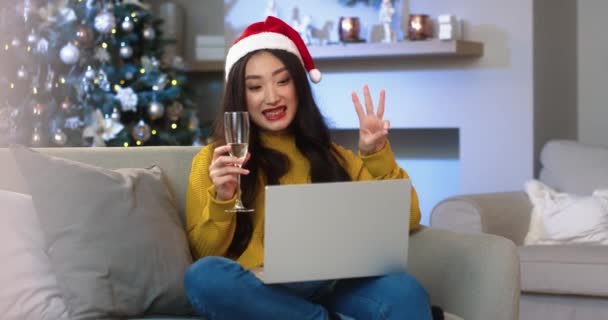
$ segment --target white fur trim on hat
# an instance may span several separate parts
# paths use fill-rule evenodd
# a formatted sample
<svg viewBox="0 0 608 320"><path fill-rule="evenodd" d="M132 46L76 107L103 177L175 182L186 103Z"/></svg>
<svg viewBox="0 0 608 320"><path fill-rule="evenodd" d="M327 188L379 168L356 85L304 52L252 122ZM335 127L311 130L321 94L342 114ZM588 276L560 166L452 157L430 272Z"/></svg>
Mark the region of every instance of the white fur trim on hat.
<svg viewBox="0 0 608 320"><path fill-rule="evenodd" d="M225 77L227 78L232 67L239 59L251 52L262 49L280 49L285 50L294 54L299 58L300 62L304 65L298 49L291 39L282 34L273 32L261 32L263 33L254 34L242 39L231 46L226 57L225 72Z"/></svg>

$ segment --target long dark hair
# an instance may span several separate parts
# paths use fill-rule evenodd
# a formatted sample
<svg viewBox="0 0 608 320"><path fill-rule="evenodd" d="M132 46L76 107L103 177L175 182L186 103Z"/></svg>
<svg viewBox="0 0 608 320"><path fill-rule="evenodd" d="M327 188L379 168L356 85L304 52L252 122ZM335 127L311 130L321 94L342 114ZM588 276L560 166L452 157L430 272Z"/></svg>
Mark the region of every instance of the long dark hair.
<svg viewBox="0 0 608 320"><path fill-rule="evenodd" d="M312 92L305 70L297 56L285 50L263 49L276 57L284 64L292 79L298 99L298 106L295 117L287 130L294 136L296 146L299 150L309 161L311 170L310 174L312 182L351 181L350 177L339 161L344 161L332 146L330 136L330 131L313 97ZM242 188L242 199L245 206L251 207L260 190L266 185L272 185L279 184L279 179L288 172L289 166L288 158L283 154L262 145L260 141L260 128L252 122L250 128L250 135L249 148L251 157L244 167L250 170L249 174L241 178ZM247 111L246 106L245 67L250 58L259 50L248 54L234 64L227 78L223 101L223 109L215 124L214 140L224 145L223 111ZM237 213L237 221L236 230L231 244L228 249L227 256L233 258L238 258L246 248L251 238L253 225L251 213Z"/></svg>

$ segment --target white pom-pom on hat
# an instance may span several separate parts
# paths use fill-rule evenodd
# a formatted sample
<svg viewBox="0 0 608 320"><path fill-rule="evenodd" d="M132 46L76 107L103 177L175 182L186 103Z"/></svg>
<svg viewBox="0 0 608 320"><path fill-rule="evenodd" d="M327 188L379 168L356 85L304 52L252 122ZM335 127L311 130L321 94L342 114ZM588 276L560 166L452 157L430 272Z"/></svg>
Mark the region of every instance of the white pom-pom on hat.
<svg viewBox="0 0 608 320"><path fill-rule="evenodd" d="M320 82L322 78L321 72L317 69L305 43L302 39L299 33L282 20L272 16L268 16L265 21L258 22L250 24L234 42L228 51L225 67L225 77L227 78L234 64L240 59L251 52L263 49L281 49L292 53L297 56L308 73L310 80L314 83Z"/></svg>
<svg viewBox="0 0 608 320"><path fill-rule="evenodd" d="M309 71L309 76L312 82L314 83L318 83L321 81L322 77L322 76L321 72L317 69L316 68Z"/></svg>

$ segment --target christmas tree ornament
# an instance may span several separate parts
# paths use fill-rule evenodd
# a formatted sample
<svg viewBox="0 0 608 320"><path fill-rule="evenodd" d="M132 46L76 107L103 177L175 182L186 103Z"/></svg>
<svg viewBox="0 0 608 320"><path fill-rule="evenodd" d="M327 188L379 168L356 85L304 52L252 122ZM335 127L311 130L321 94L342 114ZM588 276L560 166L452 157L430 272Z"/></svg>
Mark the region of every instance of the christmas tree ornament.
<svg viewBox="0 0 608 320"><path fill-rule="evenodd" d="M33 147L39 147L43 145L42 136L41 132L40 132L39 128L35 127L32 134L30 141L30 145Z"/></svg>
<svg viewBox="0 0 608 320"><path fill-rule="evenodd" d="M141 64L144 69L149 70L157 70L160 66L160 62L157 58L153 56L148 56L146 55L141 57Z"/></svg>
<svg viewBox="0 0 608 320"><path fill-rule="evenodd" d="M45 54L48 52L49 44L48 40L47 40L44 38L40 38L37 43L36 46L36 52L40 53L41 54Z"/></svg>
<svg viewBox="0 0 608 320"><path fill-rule="evenodd" d="M46 105L40 102L36 102L38 103L35 103L32 110L34 115L37 116L41 116L44 112L46 108Z"/></svg>
<svg viewBox="0 0 608 320"><path fill-rule="evenodd" d="M60 129L58 129L53 135L52 142L59 146L64 146L67 142L67 135Z"/></svg>
<svg viewBox="0 0 608 320"><path fill-rule="evenodd" d="M23 80L27 79L28 75L28 73L25 67L26 66L22 66L18 69L17 74L17 78L21 80Z"/></svg>
<svg viewBox="0 0 608 320"><path fill-rule="evenodd" d="M155 39L156 35L156 33L153 27L149 26L146 26L143 31L142 34L144 39L148 40L152 40Z"/></svg>
<svg viewBox="0 0 608 320"><path fill-rule="evenodd" d="M174 101L167 109L167 116L169 120L175 122L179 120L182 117L184 108L182 104L178 101Z"/></svg>
<svg viewBox="0 0 608 320"><path fill-rule="evenodd" d="M106 48L100 47L99 47L95 49L94 58L98 61L102 63L106 63L110 61L110 55Z"/></svg>
<svg viewBox="0 0 608 320"><path fill-rule="evenodd" d="M142 118L133 128L131 134L133 138L137 141L145 142L149 140L151 136L151 129L149 125L145 123L143 119Z"/></svg>
<svg viewBox="0 0 608 320"><path fill-rule="evenodd" d="M99 32L103 34L108 34L114 29L116 25L116 21L115 17L111 11L107 8L100 12L94 19L94 28Z"/></svg>
<svg viewBox="0 0 608 320"><path fill-rule="evenodd" d="M11 42L11 44L13 47L17 47L21 46L21 40L17 37L15 36Z"/></svg>
<svg viewBox="0 0 608 320"><path fill-rule="evenodd" d="M103 91L108 92L111 90L111 85L108 79L106 72L102 69L101 68L98 72L97 77L97 81L98 85Z"/></svg>
<svg viewBox="0 0 608 320"><path fill-rule="evenodd" d="M93 69L91 65L88 65L86 70L84 74L85 78L92 80L96 77L96 73L94 69Z"/></svg>
<svg viewBox="0 0 608 320"><path fill-rule="evenodd" d="M123 88L119 86L117 88L116 99L119 100L123 112L132 111L134 112L137 111L138 96L131 87Z"/></svg>
<svg viewBox="0 0 608 320"><path fill-rule="evenodd" d="M33 45L38 41L38 36L33 28L31 32L27 37L27 42L28 44Z"/></svg>
<svg viewBox="0 0 608 320"><path fill-rule="evenodd" d="M84 22L77 27L75 40L78 46L82 48L91 48L94 44L94 34L92 29L90 29Z"/></svg>
<svg viewBox="0 0 608 320"><path fill-rule="evenodd" d="M159 75L155 85L156 89L156 91L159 90L163 90L169 82L167 74L163 74L165 73Z"/></svg>
<svg viewBox="0 0 608 320"><path fill-rule="evenodd" d="M76 46L71 43L69 43L63 47L60 51L60 58L63 63L70 65L74 64L79 61L80 55L80 50Z"/></svg>
<svg viewBox="0 0 608 320"><path fill-rule="evenodd" d="M156 101L152 101L148 106L147 111L148 115L151 120L157 120L163 117L165 112L165 108L163 104L160 102Z"/></svg>
<svg viewBox="0 0 608 320"><path fill-rule="evenodd" d="M135 25L134 25L133 21L131 21L130 17L126 16L121 24L122 31L129 32L133 31Z"/></svg>
<svg viewBox="0 0 608 320"><path fill-rule="evenodd" d="M133 48L127 44L123 42L122 44L121 42L121 46L119 50L120 56L125 59L128 59L132 57L133 55Z"/></svg>
<svg viewBox="0 0 608 320"><path fill-rule="evenodd" d="M30 18L31 15L34 8L31 0L24 0L23 3L19 3L17 6L17 13L23 18L24 22L26 22L27 23Z"/></svg>
<svg viewBox="0 0 608 320"><path fill-rule="evenodd" d="M64 122L64 126L63 127L71 130L75 130L80 128L83 124L79 117L77 116L71 116L73 117L66 118Z"/></svg>
<svg viewBox="0 0 608 320"><path fill-rule="evenodd" d="M60 104L60 108L63 112L68 113L69 113L72 107L72 103L68 97L66 97Z"/></svg>
<svg viewBox="0 0 608 320"><path fill-rule="evenodd" d="M121 116L119 110L117 108L113 108L113 110L110 116L111 119L116 122L120 122L121 118Z"/></svg>
<svg viewBox="0 0 608 320"><path fill-rule="evenodd" d="M77 20L77 16L75 12L72 8L66 6L59 9L59 15L58 15L60 19L63 24L67 24Z"/></svg>
<svg viewBox="0 0 608 320"><path fill-rule="evenodd" d="M53 90L54 84L54 80L55 74L53 70L50 65L48 67L45 84L45 89L50 92L51 91Z"/></svg>
<svg viewBox="0 0 608 320"><path fill-rule="evenodd" d="M107 141L116 138L116 136L125 128L122 124L111 119L110 116L106 115L104 120L104 124L102 134L101 136L104 141Z"/></svg>

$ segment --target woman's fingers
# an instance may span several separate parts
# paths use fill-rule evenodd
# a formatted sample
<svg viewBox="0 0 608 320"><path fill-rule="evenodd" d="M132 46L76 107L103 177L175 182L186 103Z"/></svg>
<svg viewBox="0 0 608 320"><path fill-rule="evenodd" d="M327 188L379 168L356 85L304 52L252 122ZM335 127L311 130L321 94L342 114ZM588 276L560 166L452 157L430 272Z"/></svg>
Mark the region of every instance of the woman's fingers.
<svg viewBox="0 0 608 320"><path fill-rule="evenodd" d="M233 175L240 174L247 175L249 172L249 170L242 168L241 168L234 166L224 166L226 167L221 167L213 170L210 172L210 176L214 176L217 177L227 175Z"/></svg>
<svg viewBox="0 0 608 320"><path fill-rule="evenodd" d="M222 145L224 146L216 147L214 150L213 155L212 162L216 160L220 157L224 155L230 151L230 146L228 145Z"/></svg>
<svg viewBox="0 0 608 320"><path fill-rule="evenodd" d="M365 85L363 88L364 96L366 107L366 111L368 115L373 115L374 113L374 109L372 100L369 89L368 85Z"/></svg>
<svg viewBox="0 0 608 320"><path fill-rule="evenodd" d="M352 92L351 96L356 112L358 116L359 120L361 120L364 118L365 114L357 94L355 93L357 92Z"/></svg>
<svg viewBox="0 0 608 320"><path fill-rule="evenodd" d="M365 103L365 112L363 111L363 107L360 101L356 92L351 92L352 100L359 119L365 118L365 115L375 115L382 120L384 114L385 106L385 89L381 90L379 96L377 113L374 113L374 104L370 92L368 85L363 86L363 91Z"/></svg>
<svg viewBox="0 0 608 320"><path fill-rule="evenodd" d="M222 166L220 167L227 166L236 166L243 163L243 159L235 158L237 157L230 156L224 155L226 156L221 156L216 159L216 160L212 162L212 166Z"/></svg>
<svg viewBox="0 0 608 320"><path fill-rule="evenodd" d="M384 89L380 91L380 94L378 104L377 117L380 119L384 118L383 117L384 112L385 108L385 91Z"/></svg>

